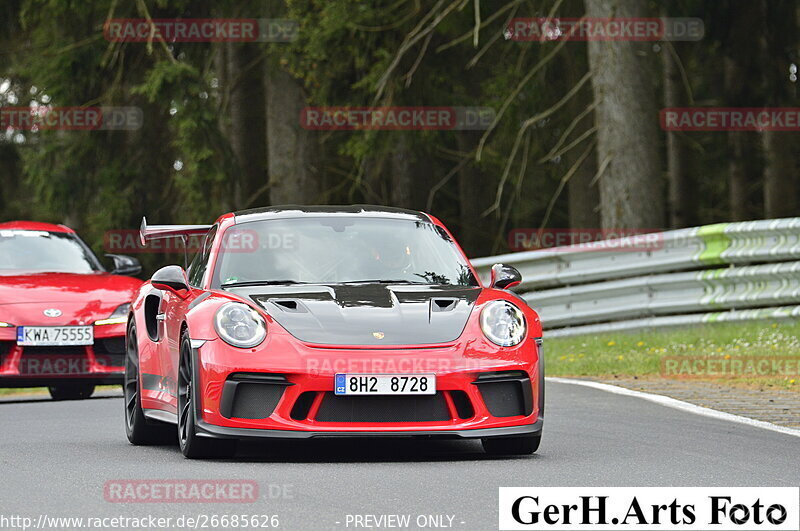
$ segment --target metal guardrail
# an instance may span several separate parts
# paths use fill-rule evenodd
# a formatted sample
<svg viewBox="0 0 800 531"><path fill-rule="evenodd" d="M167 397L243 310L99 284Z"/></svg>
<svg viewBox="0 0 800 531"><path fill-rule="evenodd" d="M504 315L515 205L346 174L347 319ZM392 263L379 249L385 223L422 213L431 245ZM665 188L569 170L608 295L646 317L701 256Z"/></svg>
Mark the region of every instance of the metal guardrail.
<svg viewBox="0 0 800 531"><path fill-rule="evenodd" d="M471 260L483 278L493 263L503 263L514 266L522 272L523 282L518 290L523 292L535 289L630 277L640 275L693 269L723 264L738 265L793 260L800 260L800 218L781 219L719 224L657 233L660 239L655 250L620 250L621 244L614 245L618 240L599 241L592 244L514 253Z"/></svg>
<svg viewBox="0 0 800 531"><path fill-rule="evenodd" d="M504 263L516 267L523 274L523 282L516 290L539 313L549 336L572 335L649 327L676 326L722 320L762 319L788 315L797 316L800 302L800 218L782 219L720 224L658 233L658 245L644 250L622 249L620 241L612 240L546 250L522 252L472 260L482 277L487 276L492 263Z"/></svg>

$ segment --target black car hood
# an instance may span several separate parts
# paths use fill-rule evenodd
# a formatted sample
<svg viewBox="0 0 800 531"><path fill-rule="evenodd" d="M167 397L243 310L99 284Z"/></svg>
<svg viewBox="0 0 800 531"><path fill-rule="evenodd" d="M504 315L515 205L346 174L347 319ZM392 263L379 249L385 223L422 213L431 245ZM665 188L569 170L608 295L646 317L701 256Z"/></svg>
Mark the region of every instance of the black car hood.
<svg viewBox="0 0 800 531"><path fill-rule="evenodd" d="M269 286L229 288L231 292L250 298L265 310L290 333L304 342L337 345L359 345L376 346L434 344L454 341L461 335L481 288L454 286L440 286L368 283L360 284Z"/></svg>

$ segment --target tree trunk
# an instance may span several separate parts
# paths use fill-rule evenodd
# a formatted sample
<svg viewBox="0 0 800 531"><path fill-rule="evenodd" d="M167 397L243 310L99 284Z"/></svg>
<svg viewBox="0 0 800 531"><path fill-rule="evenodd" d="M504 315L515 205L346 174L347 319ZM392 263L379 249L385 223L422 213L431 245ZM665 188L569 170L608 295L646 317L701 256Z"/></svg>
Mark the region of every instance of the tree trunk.
<svg viewBox="0 0 800 531"><path fill-rule="evenodd" d="M230 126L229 139L236 162L235 174L231 176L234 186L234 208L240 209L251 205L252 194L266 179L266 115L263 72L263 62L260 49L251 44L233 43L225 43L227 47L227 74L229 101Z"/></svg>
<svg viewBox="0 0 800 531"><path fill-rule="evenodd" d="M280 66L278 57L265 61L266 121L267 165L270 203L275 204L310 204L320 201L322 189L320 134L316 131L305 129L301 126L300 118L303 108L307 106L307 96L301 82L293 77ZM271 2L263 0L261 4L266 18L285 18L287 10L286 1Z"/></svg>
<svg viewBox="0 0 800 531"><path fill-rule="evenodd" d="M385 181L385 170L387 155L378 152L379 150L371 149L362 162L362 176L361 189L365 202L371 204L384 204L389 203L387 187Z"/></svg>
<svg viewBox="0 0 800 531"><path fill-rule="evenodd" d="M750 216L748 192L747 172L745 160L746 156L745 153L750 151L746 147L747 141L745 132L739 131L732 131L728 133L728 153L729 157L728 172L729 199L730 209L730 220L735 221L747 220Z"/></svg>
<svg viewBox="0 0 800 531"><path fill-rule="evenodd" d="M0 184L0 212L9 217L24 217L22 212L26 209L19 207L26 203L23 199L25 195L20 177L21 173L21 166L16 145L9 143L0 143Z"/></svg>
<svg viewBox="0 0 800 531"><path fill-rule="evenodd" d="M590 154L572 176L567 183L569 226L574 229L590 229L599 228L601 223L600 214L600 194L597 184L593 180L597 172L597 159L595 154ZM568 103L570 119L579 116L592 102L592 95L590 89L582 88L580 93L574 96ZM585 74L583 59L578 66L575 57L569 53L565 62L572 84L576 84ZM565 172L577 162L590 139L586 139L581 145L574 148L565 154L563 167ZM594 110L582 118L572 133L572 138L577 138L594 126Z"/></svg>
<svg viewBox="0 0 800 531"><path fill-rule="evenodd" d="M404 208L414 208L420 205L416 205L415 196L413 160L414 154L409 144L409 140L406 132L401 131L391 133L396 139L393 150L389 157L390 200L392 206Z"/></svg>
<svg viewBox="0 0 800 531"><path fill-rule="evenodd" d="M595 156L589 155L568 181L568 192L569 226L574 229L590 229L599 228L601 224L601 216L599 204L599 193L597 183L591 183L597 171L597 160ZM563 166L570 169L576 162L581 153L580 148L576 148L577 153L572 152L565 155L566 164ZM591 128L591 114L583 119L581 123L586 122ZM576 131L586 131L581 124Z"/></svg>
<svg viewBox="0 0 800 531"><path fill-rule="evenodd" d="M593 89L597 106L594 117L598 127L598 165L607 164L600 177L601 219L604 228L659 228L664 226L663 186L659 160L659 136L654 91L650 83L650 68L646 61L650 56L651 44L645 43L590 41L588 47ZM640 17L647 16L643 9L645 3L637 0L585 0L587 17Z"/></svg>
<svg viewBox="0 0 800 531"><path fill-rule="evenodd" d="M790 217L799 215L797 200L798 191L797 186L797 167L795 159L796 153L795 148L796 144L795 137L790 133L784 132L764 131L762 134L765 156L764 181L764 189L765 217L770 218Z"/></svg>
<svg viewBox="0 0 800 531"><path fill-rule="evenodd" d="M288 73L277 67L271 65L266 69L267 115L267 154L270 190L270 200L272 204L309 204L319 200L320 192L320 172L319 168L320 152L319 139L316 131L308 130L301 127L300 122L301 111L306 105L306 96L301 84Z"/></svg>
<svg viewBox="0 0 800 531"><path fill-rule="evenodd" d="M789 68L798 43L798 31L795 18L800 12L794 13L796 7L787 2L768 2L762 0L766 15L767 27L772 30L764 33L765 60L767 69L766 79L773 80L768 86L768 105L772 107L790 107L795 97L793 84L789 79ZM765 217L771 218L798 216L798 191L797 164L798 144L796 136L789 132L763 131L762 138L764 153L764 205Z"/></svg>
<svg viewBox="0 0 800 531"><path fill-rule="evenodd" d="M469 257L485 256L491 252L494 235L493 230L497 228L493 218L482 218L481 213L489 207L494 198L488 185L491 181L472 160L461 168L458 173L459 221L459 234L457 239L465 252ZM465 154L474 150L479 142L482 132L468 131L460 131L455 134L459 152Z"/></svg>
<svg viewBox="0 0 800 531"><path fill-rule="evenodd" d="M763 23L763 6L757 1L734 2L730 9L731 19L724 45L725 54L724 61L724 107L742 107L755 106L763 102L763 92L759 90L760 64L762 58L761 38L743 38L748 35L758 35L765 30ZM736 221L751 219L757 216L754 200L758 185L756 160L757 156L756 148L758 140L758 133L739 131L728 131L728 155L729 159L728 172L730 219Z"/></svg>
<svg viewBox="0 0 800 531"><path fill-rule="evenodd" d="M669 188L669 222L671 228L681 228L695 225L697 220L696 213L697 208L695 191L686 167L686 151L677 132L669 130L666 134L666 157ZM661 51L663 67L664 99L665 107L679 107L683 105L685 100L683 96L684 89L680 74L677 60L670 49L670 45L674 48L676 56L681 48L676 41L663 46Z"/></svg>

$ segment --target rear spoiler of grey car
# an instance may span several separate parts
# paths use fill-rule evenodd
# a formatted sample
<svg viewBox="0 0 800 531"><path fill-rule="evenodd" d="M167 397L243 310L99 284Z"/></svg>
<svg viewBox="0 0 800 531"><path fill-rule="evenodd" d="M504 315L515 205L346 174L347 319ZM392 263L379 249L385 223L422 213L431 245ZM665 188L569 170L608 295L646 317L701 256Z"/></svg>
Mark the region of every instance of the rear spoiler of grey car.
<svg viewBox="0 0 800 531"><path fill-rule="evenodd" d="M177 237L182 238L185 242L189 236L196 235L205 235L210 229L212 225L147 225L146 217L143 217L140 229L140 240L142 245L146 245L148 241Z"/></svg>
<svg viewBox="0 0 800 531"><path fill-rule="evenodd" d="M143 217L139 233L141 245L146 246L149 241L176 237L181 239L183 243L184 253L184 269L188 268L188 240L191 235L205 235L210 229L212 225L147 225L146 217Z"/></svg>

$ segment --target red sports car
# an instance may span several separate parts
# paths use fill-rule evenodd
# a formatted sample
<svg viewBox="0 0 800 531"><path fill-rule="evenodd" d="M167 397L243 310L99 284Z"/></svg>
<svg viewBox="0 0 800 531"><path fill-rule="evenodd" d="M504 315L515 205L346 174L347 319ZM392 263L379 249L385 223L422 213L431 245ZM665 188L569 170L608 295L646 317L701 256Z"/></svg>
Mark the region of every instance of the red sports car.
<svg viewBox="0 0 800 531"><path fill-rule="evenodd" d="M90 248L67 226L33 222L14 221L0 224L0 387L20 387L47 386L54 399L77 399L89 397L97 384L122 384L125 353L125 333L130 304L142 282L127 275L135 275L142 269L135 259L120 255L107 255L114 260L115 270L107 273Z"/></svg>
<svg viewBox="0 0 800 531"><path fill-rule="evenodd" d="M538 448L542 432L544 388L540 322L536 313L508 289L521 281L518 271L500 264L493 266L491 286L485 287L447 229L436 218L420 212L373 206L323 207L285 206L223 214L212 226L148 226L143 219L142 240L206 233L202 247L187 270L173 265L160 269L141 288L132 305L128 326L125 378L126 432L132 444L150 444L176 438L185 457L232 455L238 440L252 438L374 437L398 436L480 438L487 453L528 455Z"/></svg>

